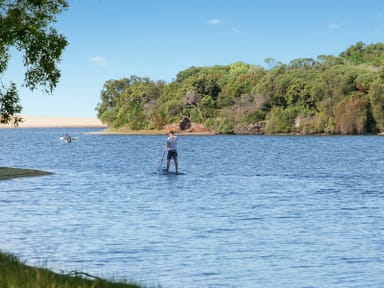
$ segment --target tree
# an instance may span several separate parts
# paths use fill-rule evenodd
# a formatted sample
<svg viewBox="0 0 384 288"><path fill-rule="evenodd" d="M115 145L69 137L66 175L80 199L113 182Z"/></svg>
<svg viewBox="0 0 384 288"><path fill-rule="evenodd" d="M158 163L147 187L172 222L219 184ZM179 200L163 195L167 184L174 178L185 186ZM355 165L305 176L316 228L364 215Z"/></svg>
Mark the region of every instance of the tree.
<svg viewBox="0 0 384 288"><path fill-rule="evenodd" d="M14 48L23 53L23 57L24 65L26 69L24 83L29 89L34 90L38 87L42 88L44 92L51 93L56 86L61 75L57 65L60 61L63 50L68 44L67 40L50 25L56 21L56 16L69 6L65 0L0 0L0 77L4 74L10 57L10 49ZM16 125L22 120L16 114L21 112L22 107L18 103L19 100L15 83L11 82L8 88L3 82L1 77L0 80L0 123L12 123Z"/></svg>
<svg viewBox="0 0 384 288"><path fill-rule="evenodd" d="M101 98L102 102L97 105L96 110L98 111L97 116L102 122L117 128L128 126L132 129L150 129L154 127L159 128L162 122L161 116L157 110L158 99L162 93L166 82L160 81L155 82L146 77L142 78L134 75L129 78L125 78L118 80L112 80L106 81L101 92Z"/></svg>
<svg viewBox="0 0 384 288"><path fill-rule="evenodd" d="M112 124L116 117L117 112L121 105L121 96L125 89L129 87L130 83L134 82L137 77L132 75L130 78L125 78L118 80L109 80L104 83L101 93L101 98L102 102L97 105L96 109L97 113L97 117L103 121L101 122L108 124ZM109 111L111 110L115 111L112 113Z"/></svg>

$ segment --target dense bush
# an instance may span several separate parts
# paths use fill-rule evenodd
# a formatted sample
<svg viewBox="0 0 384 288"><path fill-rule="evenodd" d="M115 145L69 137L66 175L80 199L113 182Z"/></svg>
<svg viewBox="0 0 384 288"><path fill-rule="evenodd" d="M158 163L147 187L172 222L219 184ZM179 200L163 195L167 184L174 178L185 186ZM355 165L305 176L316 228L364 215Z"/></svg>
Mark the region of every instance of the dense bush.
<svg viewBox="0 0 384 288"><path fill-rule="evenodd" d="M287 64L279 63L268 70L258 66L238 62L226 66L198 67L191 67L178 73L175 81L168 83L133 76L119 80L110 80L105 83L101 95L101 101L96 108L100 120L112 127L127 127L131 129L160 129L169 124L179 124L186 118L195 123L203 124L208 128L222 134L277 133L297 133L306 134L321 133L360 134L384 132L384 69L383 65L384 53L384 44L376 44L366 45L359 42L337 56L320 55L317 60L306 58L293 60ZM276 63L270 59L267 63Z"/></svg>

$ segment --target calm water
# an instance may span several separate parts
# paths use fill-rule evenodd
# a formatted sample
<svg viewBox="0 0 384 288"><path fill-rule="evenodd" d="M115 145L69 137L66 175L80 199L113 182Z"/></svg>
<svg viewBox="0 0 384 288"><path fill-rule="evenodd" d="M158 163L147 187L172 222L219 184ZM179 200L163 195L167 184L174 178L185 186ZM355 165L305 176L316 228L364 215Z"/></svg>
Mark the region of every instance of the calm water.
<svg viewBox="0 0 384 288"><path fill-rule="evenodd" d="M17 255L29 264L43 266L65 274L75 269L106 278L134 280L146 285L160 285L164 287L349 287L384 287L384 137L333 137L199 136L179 137L179 153L180 169L186 175L166 176L155 174L163 154L165 136L115 136L82 134L87 129L25 129L7 130L1 129L0 134L1 147L0 166L26 167L46 170L56 173L51 176L0 181L0 249ZM63 143L58 138L68 131L79 139L70 144Z"/></svg>

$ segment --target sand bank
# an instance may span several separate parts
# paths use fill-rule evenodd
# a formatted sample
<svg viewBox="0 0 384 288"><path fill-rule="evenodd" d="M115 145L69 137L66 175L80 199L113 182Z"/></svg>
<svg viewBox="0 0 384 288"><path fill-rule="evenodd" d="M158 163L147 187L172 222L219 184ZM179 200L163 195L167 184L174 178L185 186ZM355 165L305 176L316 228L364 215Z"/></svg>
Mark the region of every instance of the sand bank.
<svg viewBox="0 0 384 288"><path fill-rule="evenodd" d="M25 177L41 176L48 175L52 174L52 173L45 171L38 170L32 169L15 168L5 167L0 167L0 180L5 180L14 178Z"/></svg>
<svg viewBox="0 0 384 288"><path fill-rule="evenodd" d="M91 133L92 134L116 134L139 135L166 135L171 129L175 130L177 135L214 135L215 133L206 129L201 125L195 125L190 129L182 131L175 125L168 125L162 130L132 130L123 128L117 129L108 128L108 126L102 123L99 119L95 118L57 117L44 117L38 116L22 115L23 122L19 124L18 128L88 128L106 128L103 130ZM13 125L0 125L0 128L13 128Z"/></svg>
<svg viewBox="0 0 384 288"><path fill-rule="evenodd" d="M23 118L23 122L19 124L19 128L71 128L84 127L97 128L108 127L102 123L99 119L95 118L66 117L43 117L37 116L23 115L19 117ZM13 125L0 125L0 128L13 128Z"/></svg>

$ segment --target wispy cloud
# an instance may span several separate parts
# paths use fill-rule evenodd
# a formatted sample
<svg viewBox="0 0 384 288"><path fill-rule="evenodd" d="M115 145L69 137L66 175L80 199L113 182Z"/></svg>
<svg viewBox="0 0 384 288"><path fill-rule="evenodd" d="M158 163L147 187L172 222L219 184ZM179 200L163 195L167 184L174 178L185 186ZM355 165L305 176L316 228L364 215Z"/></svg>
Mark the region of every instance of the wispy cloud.
<svg viewBox="0 0 384 288"><path fill-rule="evenodd" d="M332 22L328 24L328 28L332 30L335 30L340 29L341 26L337 23L333 22Z"/></svg>
<svg viewBox="0 0 384 288"><path fill-rule="evenodd" d="M108 65L108 63L106 59L104 57L100 56L93 56L95 57L91 57L90 60L93 63L98 66L104 67Z"/></svg>
<svg viewBox="0 0 384 288"><path fill-rule="evenodd" d="M209 24L214 25L218 25L222 23L222 20L215 18L216 19L211 19L206 22Z"/></svg>

